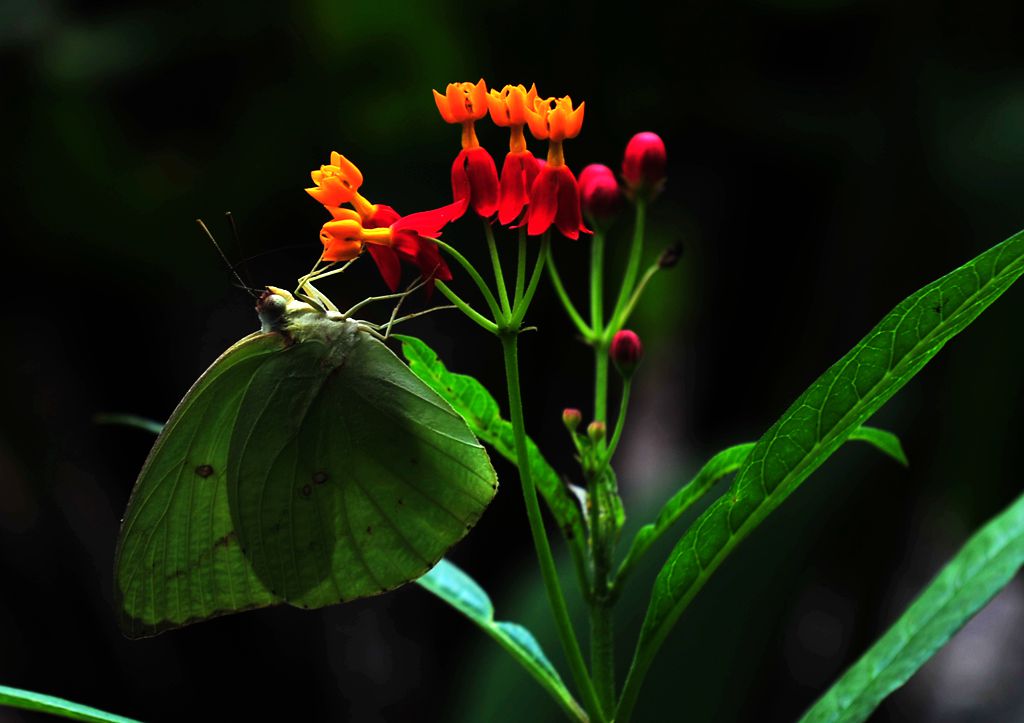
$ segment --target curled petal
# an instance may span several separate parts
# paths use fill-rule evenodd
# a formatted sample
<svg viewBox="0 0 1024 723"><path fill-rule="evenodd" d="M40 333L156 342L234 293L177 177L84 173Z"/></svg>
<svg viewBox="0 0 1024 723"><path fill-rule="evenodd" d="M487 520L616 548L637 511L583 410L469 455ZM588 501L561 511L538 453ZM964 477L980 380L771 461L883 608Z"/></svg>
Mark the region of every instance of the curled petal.
<svg viewBox="0 0 1024 723"><path fill-rule="evenodd" d="M442 95L437 90L432 90L436 105L444 121L448 123L454 123L458 122L454 117L450 109L449 102L446 95Z"/></svg>
<svg viewBox="0 0 1024 723"><path fill-rule="evenodd" d="M499 200L499 181L496 166L493 159L487 151L481 147L462 149L453 163L451 175L453 198L457 201L467 199L476 213L485 218L492 216L498 210Z"/></svg>
<svg viewBox="0 0 1024 723"><path fill-rule="evenodd" d="M401 218L400 214L391 207L384 204L376 204L374 208L374 213L369 219L364 221L365 228L380 228L389 227Z"/></svg>
<svg viewBox="0 0 1024 723"><path fill-rule="evenodd" d="M547 231L554 222L561 234L573 239L578 238L579 232L591 233L582 223L578 185L574 176L567 166L555 166L548 164L542 168L531 188L527 227L529 235L538 235Z"/></svg>
<svg viewBox="0 0 1024 723"><path fill-rule="evenodd" d="M529 151L519 153L511 152L507 154L502 168L500 180L500 203L498 211L498 219L501 224L506 225L514 221L529 202L529 191L540 170L539 162Z"/></svg>

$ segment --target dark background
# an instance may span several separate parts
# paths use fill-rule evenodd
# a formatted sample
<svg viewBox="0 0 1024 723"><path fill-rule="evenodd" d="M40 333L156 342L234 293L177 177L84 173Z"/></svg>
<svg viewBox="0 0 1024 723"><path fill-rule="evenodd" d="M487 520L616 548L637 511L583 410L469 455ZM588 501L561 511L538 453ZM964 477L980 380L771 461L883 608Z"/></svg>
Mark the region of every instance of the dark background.
<svg viewBox="0 0 1024 723"><path fill-rule="evenodd" d="M1024 226L1024 11L1015 3L701 2L659 12L642 2L604 12L587 3L444 4L295 2L271 6L5 0L0 6L0 117L3 123L3 350L0 365L0 681L150 720L279 718L353 721L559 720L559 712L495 646L465 620L414 585L387 596L309 613L287 608L240 614L134 643L120 636L112 603L112 562L119 518L152 438L137 429L95 426L94 414L122 410L162 420L217 353L256 327L251 304L193 222L203 216L249 283L290 286L315 258L323 213L301 189L332 148L350 156L364 171L367 196L407 212L448 202L448 167L458 148L458 130L440 121L429 91L455 80L522 83L588 103L583 133L565 147L571 166L600 161L617 168L626 139L641 129L661 133L669 149L669 185L651 213L650 255L676 239L687 245L680 267L656 279L633 323L648 347L618 468L633 530L715 450L757 437L807 385L902 298ZM1015 287L946 350L873 420L901 435L912 467L903 469L862 445L846 446L748 540L712 580L669 639L645 687L638 720L791 721L880 634L969 534L1021 492L1024 291ZM1019 578L880 712L879 721L986 721L1024 718L1024 586ZM492 593L500 616L528 624L561 670L565 665L545 611L515 475L501 463L502 490L481 523L452 555ZM574 471L558 412L567 404L589 409L590 360L545 286L528 320L541 328L522 341L528 426L561 471ZM475 373L499 396L503 391L499 348L462 316L430 316L415 328L455 370ZM619 613L621 666L625 668L663 546L635 579ZM384 289L369 261L324 288L343 304ZM556 254L569 287L582 292L587 241L557 243ZM463 221L448 238L482 262L478 229ZM484 122L480 138L500 160L508 136ZM613 229L612 256L629 238L626 217ZM238 244L222 214L229 209L239 224Z"/></svg>

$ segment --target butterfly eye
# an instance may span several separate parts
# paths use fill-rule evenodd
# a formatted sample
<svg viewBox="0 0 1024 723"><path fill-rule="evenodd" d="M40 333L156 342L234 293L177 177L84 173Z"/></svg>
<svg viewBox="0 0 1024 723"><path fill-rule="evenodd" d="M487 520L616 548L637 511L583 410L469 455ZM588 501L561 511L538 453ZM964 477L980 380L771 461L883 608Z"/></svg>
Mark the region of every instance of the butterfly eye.
<svg viewBox="0 0 1024 723"><path fill-rule="evenodd" d="M266 290L257 303L256 309L264 331L269 331L277 328L285 313L288 301L282 296Z"/></svg>

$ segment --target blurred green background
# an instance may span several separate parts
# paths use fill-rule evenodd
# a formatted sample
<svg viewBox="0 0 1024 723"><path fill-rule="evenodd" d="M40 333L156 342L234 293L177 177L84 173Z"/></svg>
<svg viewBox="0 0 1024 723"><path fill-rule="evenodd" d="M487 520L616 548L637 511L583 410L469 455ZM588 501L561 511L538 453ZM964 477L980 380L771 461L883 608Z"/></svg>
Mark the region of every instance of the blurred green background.
<svg viewBox="0 0 1024 723"><path fill-rule="evenodd" d="M798 394L903 297L1024 226L1024 11L1017 3L689 2L662 11L641 3L603 12L590 3L288 2L270 6L4 0L0 4L0 117L3 123L4 352L0 371L0 683L35 689L148 720L233 719L488 721L559 720L557 711L491 642L415 585L387 596L309 613L286 608L242 614L133 643L121 638L112 606L112 561L119 517L152 439L140 430L95 426L96 412L131 412L162 420L217 353L256 327L252 305L193 222L203 216L249 285L288 285L311 266L324 213L303 192L309 173L337 149L361 166L368 197L408 212L449 202L448 171L460 133L440 121L429 90L484 76L492 86L521 82L588 103L583 133L565 147L570 165L619 164L624 143L638 130L656 131L669 146L669 182L651 217L650 256L677 240L687 248L680 266L657 279L633 323L648 348L618 466L632 531L716 449L758 437ZM639 721L784 721L794 719L892 620L968 534L1021 491L1024 290L1014 288L891 402L874 422L901 435L912 464L908 471L857 445L842 450L733 555L673 633L645 688ZM879 712L879 721L1024 720L1024 583L1019 579ZM504 486L480 525L452 554L494 596L499 616L527 623L564 671L540 589L514 472L499 464ZM528 426L560 470L573 474L571 452L558 418L562 406L588 407L589 356L543 287L522 343ZM499 395L503 392L499 349L461 316L438 314L414 327L455 370L476 374ZM619 614L621 666L626 664L657 563L633 581ZM368 261L324 289L343 305L384 288ZM555 251L570 288L582 292L587 243L560 242ZM479 230L463 221L447 237L481 261ZM507 133L481 123L480 139L500 161ZM613 229L612 257L629 236L628 218ZM237 244L224 211L238 222Z"/></svg>

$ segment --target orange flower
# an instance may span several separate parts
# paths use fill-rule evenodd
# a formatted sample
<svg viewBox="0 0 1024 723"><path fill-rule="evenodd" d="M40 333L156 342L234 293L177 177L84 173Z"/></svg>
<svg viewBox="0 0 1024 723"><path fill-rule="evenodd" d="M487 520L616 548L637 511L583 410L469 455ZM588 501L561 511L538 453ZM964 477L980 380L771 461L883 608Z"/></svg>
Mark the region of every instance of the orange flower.
<svg viewBox="0 0 1024 723"><path fill-rule="evenodd" d="M500 91L490 90L487 96L488 109L493 122L497 125L503 127L521 127L528 123L527 112L533 109L537 99L537 91L534 83L528 92L522 84L514 86L507 85ZM522 150L513 147L511 150Z"/></svg>
<svg viewBox="0 0 1024 723"><path fill-rule="evenodd" d="M363 181L362 175L357 167L337 152L331 152L330 163L311 173L312 180L317 186L305 189L312 197L324 205L335 207L352 200L359 195L358 190Z"/></svg>
<svg viewBox="0 0 1024 723"><path fill-rule="evenodd" d="M526 114L528 125L533 136L538 139L548 139L550 143L548 162L557 165L563 164L561 144L565 139L577 136L581 129L584 115L585 103L581 103L576 109L572 109L572 102L569 96L557 98L536 99L533 108L527 108Z"/></svg>
<svg viewBox="0 0 1024 723"><path fill-rule="evenodd" d="M474 122L488 113L488 97L485 83L482 79L475 84L466 82L448 84L445 96L433 90L436 104L444 120L449 123L460 123L462 127L462 150L456 158L451 169L451 180L454 200L458 201L463 199L467 200L477 214L485 218L492 216L498 210L499 196L499 181L496 166L490 154L480 146L475 133Z"/></svg>
<svg viewBox="0 0 1024 723"><path fill-rule="evenodd" d="M449 123L464 123L478 120L487 114L488 108L486 83L481 78L476 84L465 82L448 84L444 96L434 89L433 93L436 104L444 120Z"/></svg>
<svg viewBox="0 0 1024 723"><path fill-rule="evenodd" d="M574 175L565 163L562 145L565 139L574 137L579 134L583 121L585 102L573 109L571 98L566 96L560 98L537 99L532 109L527 109L526 116L532 134L539 139L549 139L547 162L538 174L531 187L527 223L528 235L544 234L553 223L562 234L572 239L577 239L580 232L589 233L582 221L578 183Z"/></svg>

